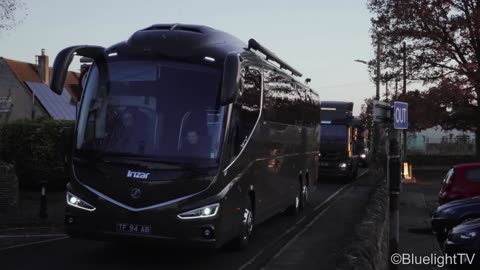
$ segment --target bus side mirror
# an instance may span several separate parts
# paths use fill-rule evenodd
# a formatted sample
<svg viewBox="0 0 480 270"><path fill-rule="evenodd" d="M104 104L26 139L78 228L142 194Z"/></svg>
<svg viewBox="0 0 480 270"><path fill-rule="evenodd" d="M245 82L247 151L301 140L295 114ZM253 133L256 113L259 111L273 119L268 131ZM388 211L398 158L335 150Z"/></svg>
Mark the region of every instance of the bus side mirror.
<svg viewBox="0 0 480 270"><path fill-rule="evenodd" d="M233 53L226 56L224 64L224 69L222 81L221 97L220 104L222 105L226 105L234 102L237 94L240 83L240 59L238 54Z"/></svg>
<svg viewBox="0 0 480 270"><path fill-rule="evenodd" d="M77 46L72 46L64 49L58 53L55 59L54 64L52 70L52 75L50 85L51 90L57 94L61 96L68 71L68 69L75 55L85 56L93 59L97 59L103 56L105 48L98 46L82 45Z"/></svg>

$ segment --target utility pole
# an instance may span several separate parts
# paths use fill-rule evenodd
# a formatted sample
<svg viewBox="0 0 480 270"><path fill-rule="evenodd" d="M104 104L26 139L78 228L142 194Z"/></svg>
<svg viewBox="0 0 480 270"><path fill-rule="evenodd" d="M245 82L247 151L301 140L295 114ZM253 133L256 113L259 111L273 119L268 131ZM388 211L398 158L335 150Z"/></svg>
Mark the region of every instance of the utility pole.
<svg viewBox="0 0 480 270"><path fill-rule="evenodd" d="M403 89L402 93L404 97L406 97L407 89L407 78L406 63L407 59L406 50L406 44L407 43L403 42ZM402 161L406 161L407 157L407 134L405 128L402 132Z"/></svg>
<svg viewBox="0 0 480 270"><path fill-rule="evenodd" d="M379 124L374 121L373 124L373 133L371 139L371 156L370 160L374 162L375 163L377 163L378 159L378 151L379 135ZM380 80L381 75L380 71L381 65L380 67L381 43L380 35L377 35L377 39L376 66L376 93L375 100L379 101L380 99Z"/></svg>

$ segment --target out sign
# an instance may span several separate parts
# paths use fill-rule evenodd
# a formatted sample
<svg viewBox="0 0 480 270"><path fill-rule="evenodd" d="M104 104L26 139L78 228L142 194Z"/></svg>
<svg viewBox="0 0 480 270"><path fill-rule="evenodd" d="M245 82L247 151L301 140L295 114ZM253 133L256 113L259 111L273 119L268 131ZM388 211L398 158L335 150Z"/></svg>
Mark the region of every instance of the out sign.
<svg viewBox="0 0 480 270"><path fill-rule="evenodd" d="M393 115L394 113L394 128L397 129L408 129L408 103L400 102L394 102Z"/></svg>

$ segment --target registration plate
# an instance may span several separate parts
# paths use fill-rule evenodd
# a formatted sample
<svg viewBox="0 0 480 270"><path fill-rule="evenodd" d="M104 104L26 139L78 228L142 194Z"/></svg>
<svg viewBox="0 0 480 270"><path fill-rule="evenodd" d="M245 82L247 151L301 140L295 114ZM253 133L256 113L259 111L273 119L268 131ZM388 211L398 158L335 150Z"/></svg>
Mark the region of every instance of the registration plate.
<svg viewBox="0 0 480 270"><path fill-rule="evenodd" d="M151 234L151 226L149 225L129 224L125 223L117 223L116 226L116 231L118 232L127 233L146 234Z"/></svg>

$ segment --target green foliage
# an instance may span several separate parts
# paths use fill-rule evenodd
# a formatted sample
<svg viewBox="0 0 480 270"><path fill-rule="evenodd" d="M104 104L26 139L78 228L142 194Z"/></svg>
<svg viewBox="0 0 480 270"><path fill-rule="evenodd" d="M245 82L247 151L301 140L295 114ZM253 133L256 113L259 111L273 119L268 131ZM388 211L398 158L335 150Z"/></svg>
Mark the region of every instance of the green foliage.
<svg viewBox="0 0 480 270"><path fill-rule="evenodd" d="M64 127L73 127L73 121L57 121L48 119L34 120L23 120L7 124L0 126L0 159L15 164L16 172L22 188L35 188L39 186L40 182L47 181L49 186L55 188L63 188L66 182L67 177L64 170L63 156L61 152L61 144L62 140L61 131Z"/></svg>

